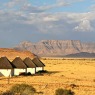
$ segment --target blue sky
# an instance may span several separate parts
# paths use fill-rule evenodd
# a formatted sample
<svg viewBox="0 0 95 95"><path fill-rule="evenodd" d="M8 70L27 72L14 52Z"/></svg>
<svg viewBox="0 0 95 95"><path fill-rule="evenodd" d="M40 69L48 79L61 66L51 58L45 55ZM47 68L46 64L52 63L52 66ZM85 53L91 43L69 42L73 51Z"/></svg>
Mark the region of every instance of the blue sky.
<svg viewBox="0 0 95 95"><path fill-rule="evenodd" d="M0 0L0 47L13 47L20 43L20 42L25 41L37 42L41 40L79 40L85 42L95 42L95 36L94 38L95 32L95 0Z"/></svg>

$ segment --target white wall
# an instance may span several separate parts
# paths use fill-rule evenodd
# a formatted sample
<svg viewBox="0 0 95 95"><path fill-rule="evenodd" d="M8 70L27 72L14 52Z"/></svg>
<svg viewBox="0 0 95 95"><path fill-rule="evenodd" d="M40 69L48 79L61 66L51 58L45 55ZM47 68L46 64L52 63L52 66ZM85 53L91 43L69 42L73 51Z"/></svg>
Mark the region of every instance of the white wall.
<svg viewBox="0 0 95 95"><path fill-rule="evenodd" d="M8 77L10 75L11 77L11 71L13 70L9 69L0 69L0 73L6 77Z"/></svg>
<svg viewBox="0 0 95 95"><path fill-rule="evenodd" d="M21 73L26 72L26 69L14 69L14 75L19 75Z"/></svg>
<svg viewBox="0 0 95 95"><path fill-rule="evenodd" d="M27 68L27 73L30 72L31 74L35 74L36 70L35 72L35 68Z"/></svg>
<svg viewBox="0 0 95 95"><path fill-rule="evenodd" d="M36 67L36 72L43 70L43 67Z"/></svg>

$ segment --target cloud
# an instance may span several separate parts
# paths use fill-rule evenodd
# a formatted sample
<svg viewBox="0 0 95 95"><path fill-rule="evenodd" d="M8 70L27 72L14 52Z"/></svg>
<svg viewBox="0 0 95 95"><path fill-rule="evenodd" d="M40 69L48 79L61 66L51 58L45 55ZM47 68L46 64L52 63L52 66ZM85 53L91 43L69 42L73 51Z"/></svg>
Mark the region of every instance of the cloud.
<svg viewBox="0 0 95 95"><path fill-rule="evenodd" d="M93 27L91 26L90 21L85 19L86 20L82 20L79 25L75 27L75 30L78 31L83 31L84 32L89 31L93 31Z"/></svg>
<svg viewBox="0 0 95 95"><path fill-rule="evenodd" d="M95 12L95 4L94 4L90 6L89 9L90 11Z"/></svg>
<svg viewBox="0 0 95 95"><path fill-rule="evenodd" d="M27 31L25 32L29 31L33 32L37 31L41 33L57 33L70 32L77 31L82 32L93 31L95 26L95 14L91 12L87 13L66 13L62 12L58 13L38 13L40 14L36 13L27 13L27 14L24 12L6 11L8 12L0 11L0 23L1 21L0 27L0 31L7 31L5 32L11 31L13 32L20 31L18 32L23 31ZM93 25L92 23L93 21Z"/></svg>
<svg viewBox="0 0 95 95"><path fill-rule="evenodd" d="M94 22L92 25L92 21L93 23L95 20L95 13L91 12L86 12L88 13L72 13L67 15L67 18L68 16L69 20L67 20L69 24L75 24L76 26L74 28L75 31L85 32L89 31L93 31L94 29L93 25L94 23L95 24Z"/></svg>
<svg viewBox="0 0 95 95"><path fill-rule="evenodd" d="M59 19L57 17L51 16L47 16L43 18L43 21L58 21Z"/></svg>
<svg viewBox="0 0 95 95"><path fill-rule="evenodd" d="M65 4L64 2L66 1L63 0L63 1L60 0L59 2L52 5L42 6L35 6L31 4L25 0L25 2L22 1L24 0L12 0L5 5L7 10L6 12L4 9L0 10L0 41L2 37L2 39L6 39L5 34L7 35L10 40L9 40L10 42L12 38L15 41L20 41L28 39L30 40L34 38L33 37L29 37L29 35L37 35L34 37L35 41L36 39L49 38L54 39L50 36L52 35L55 39L57 36L60 40L60 38L65 39L78 37L79 39L79 35L76 34L82 33L85 35L87 33L95 33L94 31L95 29L95 13L93 12L78 13L66 12L58 12L52 13L46 12L46 11L56 7L63 7L68 5L68 3ZM16 11L13 10L16 8ZM89 32L89 31L93 31L94 32ZM19 10L18 7L15 6L19 6ZM82 37L84 38L86 36Z"/></svg>
<svg viewBox="0 0 95 95"><path fill-rule="evenodd" d="M22 10L34 13L44 12L51 9L61 7L68 6L69 4L65 2L63 2L59 3L61 2L54 4L45 6L41 6L37 7L39 6L34 6L30 4L25 4L22 8Z"/></svg>
<svg viewBox="0 0 95 95"><path fill-rule="evenodd" d="M61 7L67 6L70 4L63 1L61 2L57 2L54 4L49 5L45 6L47 5L43 6L35 6L30 2L28 1L30 0L10 0L10 1L4 4L6 8L6 9L10 10L8 9L14 10L18 10L19 9L21 11L33 13L37 13L44 12L51 9Z"/></svg>
<svg viewBox="0 0 95 95"><path fill-rule="evenodd" d="M75 2L80 2L85 0L55 0L56 2L57 3L45 6L38 6L40 7L36 6L31 5L33 4L28 3L24 4L24 5L21 9L25 11L36 13L44 12L51 9L56 8L62 7L71 6L71 4Z"/></svg>
<svg viewBox="0 0 95 95"><path fill-rule="evenodd" d="M36 6L31 3L30 0L8 0L10 1L4 4L6 8L4 9L11 10L15 10L22 11L30 13L38 13L45 12L52 9L61 7L70 6L71 6L71 4L75 2L80 2L84 0L55 0L55 3L53 4L46 5L40 6Z"/></svg>
<svg viewBox="0 0 95 95"><path fill-rule="evenodd" d="M36 41L44 39L79 39L85 39L83 35L87 35L85 34L89 33L89 31L93 31L94 33L95 21L95 14L91 13L87 14L79 13L54 13L56 14L48 13L39 13L41 14L35 13L31 13L27 14L23 12L12 12L14 11L8 12L2 12L4 11L0 12L0 39L1 41L6 39L6 42L8 42L8 46L9 46L9 43L13 43L11 45L13 46L16 42L16 44L20 42L21 41L25 40ZM79 36L82 33L83 38ZM84 17L88 18L89 19L84 19ZM28 35L36 35L34 36L30 36ZM6 37L5 35L7 35L7 39ZM79 32L76 32L77 31ZM91 33L93 32L90 32ZM89 38L89 35L88 36ZM93 38L94 40L94 37ZM8 41L7 40L8 38Z"/></svg>
<svg viewBox="0 0 95 95"><path fill-rule="evenodd" d="M27 0L10 0L9 2L5 3L5 6L9 8L12 8L16 6L22 6L24 4L28 3Z"/></svg>
<svg viewBox="0 0 95 95"><path fill-rule="evenodd" d="M77 2L82 2L86 0L56 0L56 2L62 4L60 3L67 2L69 4L71 4Z"/></svg>

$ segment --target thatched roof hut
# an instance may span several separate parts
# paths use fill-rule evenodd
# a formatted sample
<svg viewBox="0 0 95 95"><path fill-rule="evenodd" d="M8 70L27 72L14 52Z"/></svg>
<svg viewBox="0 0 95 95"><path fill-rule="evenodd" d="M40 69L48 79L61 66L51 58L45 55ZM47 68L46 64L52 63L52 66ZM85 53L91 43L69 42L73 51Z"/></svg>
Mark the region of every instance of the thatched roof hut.
<svg viewBox="0 0 95 95"><path fill-rule="evenodd" d="M28 57L26 57L23 61L28 68L36 68L36 66L32 60Z"/></svg>
<svg viewBox="0 0 95 95"><path fill-rule="evenodd" d="M16 68L23 69L27 68L27 67L20 57L16 57L12 62L13 66Z"/></svg>
<svg viewBox="0 0 95 95"><path fill-rule="evenodd" d="M38 59L40 58L35 57L37 58L32 59L32 60L35 64L37 67L44 67L45 65Z"/></svg>
<svg viewBox="0 0 95 95"><path fill-rule="evenodd" d="M0 60L0 69L12 69L13 68L10 61L6 58L8 57L1 57Z"/></svg>

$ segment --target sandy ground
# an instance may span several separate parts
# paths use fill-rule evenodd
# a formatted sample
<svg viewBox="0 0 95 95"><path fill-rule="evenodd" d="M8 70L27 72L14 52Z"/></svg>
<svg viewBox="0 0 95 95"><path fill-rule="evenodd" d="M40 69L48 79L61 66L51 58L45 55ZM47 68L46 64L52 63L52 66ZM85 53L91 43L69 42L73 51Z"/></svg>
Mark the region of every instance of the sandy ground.
<svg viewBox="0 0 95 95"><path fill-rule="evenodd" d="M43 63L46 65L45 70L49 71L50 73L42 75L29 76L25 77L26 76L22 77L23 76L18 77L14 77L10 78L10 84L8 84L8 79L4 77L0 77L0 91L2 92L8 90L12 85L22 83L26 83L32 85L36 88L37 92L43 92L43 94L41 93L38 94L41 95L54 95L56 89L61 88L71 89L71 90L75 92L75 95L95 95L95 60L93 59L81 59L83 60L76 59L72 60L71 58L71 60L65 59L42 59ZM74 86L71 85L76 85Z"/></svg>

